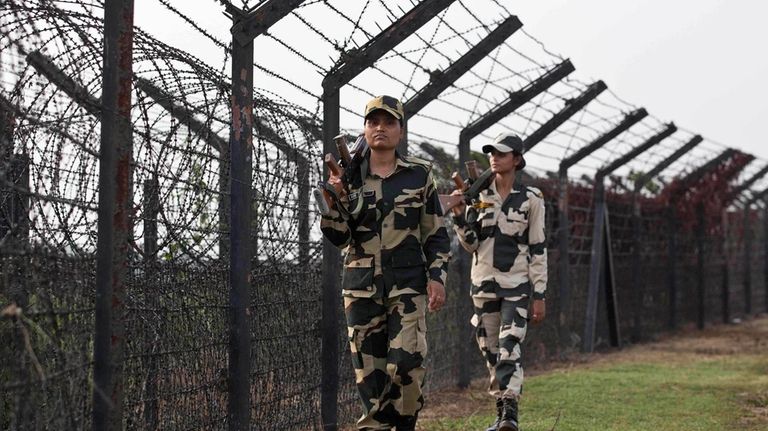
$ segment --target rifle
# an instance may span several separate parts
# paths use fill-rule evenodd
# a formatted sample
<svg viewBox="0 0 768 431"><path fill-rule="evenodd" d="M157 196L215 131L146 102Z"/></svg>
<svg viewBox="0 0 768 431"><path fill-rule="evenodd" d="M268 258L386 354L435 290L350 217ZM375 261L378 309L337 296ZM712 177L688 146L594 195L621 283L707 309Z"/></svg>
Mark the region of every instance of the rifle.
<svg viewBox="0 0 768 431"><path fill-rule="evenodd" d="M473 201L477 199L480 193L491 185L495 175L490 168L479 174L476 161L470 160L465 163L468 175L468 182L463 180L458 172L452 173L452 178L458 190L462 191L462 195L439 195L440 202L443 210L443 214L446 215L453 208L463 203L467 205L471 205Z"/></svg>
<svg viewBox="0 0 768 431"><path fill-rule="evenodd" d="M321 214L326 215L330 213L329 201L333 201L342 214L356 216L362 208L363 199L350 199L351 209L342 204L341 199L344 195L353 195L349 190L362 187L362 179L359 174L360 166L364 163L368 145L363 135L358 136L351 152L348 147L346 135L342 134L333 138L340 157L338 163L333 154L327 153L324 157L324 161L332 175L341 178L343 186L342 196L338 195L333 187L324 182L319 183L313 194Z"/></svg>

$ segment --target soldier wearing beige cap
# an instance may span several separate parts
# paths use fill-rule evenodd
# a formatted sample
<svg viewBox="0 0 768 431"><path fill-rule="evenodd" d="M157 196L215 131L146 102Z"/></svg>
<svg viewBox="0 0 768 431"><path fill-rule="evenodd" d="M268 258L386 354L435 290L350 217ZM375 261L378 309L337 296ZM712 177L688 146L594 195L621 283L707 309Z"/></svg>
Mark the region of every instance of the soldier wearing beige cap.
<svg viewBox="0 0 768 431"><path fill-rule="evenodd" d="M471 294L474 307L472 322L476 329L476 338L490 375L488 392L496 399L497 419L486 431L518 431L518 401L522 392L523 374L521 345L526 334L530 308L532 312L531 321L537 323L544 319L546 309L544 299L547 280L547 255L545 245L545 204L540 190L514 182L517 172L526 167L524 143L517 135L503 134L481 149L488 154L495 179L471 206L462 205L453 209L455 230L463 247L474 256L471 273Z"/></svg>

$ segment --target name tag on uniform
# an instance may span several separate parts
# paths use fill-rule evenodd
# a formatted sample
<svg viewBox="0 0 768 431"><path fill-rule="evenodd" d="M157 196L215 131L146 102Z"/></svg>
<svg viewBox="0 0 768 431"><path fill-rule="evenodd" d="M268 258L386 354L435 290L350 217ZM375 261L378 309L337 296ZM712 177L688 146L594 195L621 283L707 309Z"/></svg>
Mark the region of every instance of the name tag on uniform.
<svg viewBox="0 0 768 431"><path fill-rule="evenodd" d="M370 197L375 195L375 194L374 190L367 190L363 192L363 197Z"/></svg>

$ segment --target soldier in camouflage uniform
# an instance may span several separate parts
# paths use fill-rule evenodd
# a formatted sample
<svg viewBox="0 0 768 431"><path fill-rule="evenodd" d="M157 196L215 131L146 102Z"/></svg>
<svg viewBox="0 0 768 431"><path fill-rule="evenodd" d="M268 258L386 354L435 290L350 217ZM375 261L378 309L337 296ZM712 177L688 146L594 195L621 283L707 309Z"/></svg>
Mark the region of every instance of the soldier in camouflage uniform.
<svg viewBox="0 0 768 431"><path fill-rule="evenodd" d="M361 187L342 197L340 203L346 204L355 199L364 199L362 211L356 216L345 217L332 203L330 213L322 217L321 230L328 240L346 251L342 285L352 360L364 413L356 424L360 430L414 430L418 414L424 402L421 390L425 373L424 361L427 353L425 312L439 310L445 302L444 286L450 254L449 238L442 221L442 213L431 170L431 164L421 159L399 155L395 149L403 134L402 122L404 114L401 102L389 96L381 96L370 101L365 108L365 137L370 148L366 156L367 172ZM343 194L340 177L331 176L328 182L339 194Z"/></svg>
<svg viewBox="0 0 768 431"><path fill-rule="evenodd" d="M474 307L472 323L476 328L476 338L490 373L489 393L496 398L497 418L487 431L518 431L517 404L522 391L523 373L521 362L521 344L524 339L529 319L529 302L532 296L532 322L538 324L545 316L544 296L547 280L547 258L544 227L545 208L542 194L538 189L515 183L515 173L525 166L523 142L516 135L501 135L492 143L483 147L483 152L490 153L490 161L495 177L489 188L483 191L474 205L454 208L455 230L463 247L473 255L471 295Z"/></svg>

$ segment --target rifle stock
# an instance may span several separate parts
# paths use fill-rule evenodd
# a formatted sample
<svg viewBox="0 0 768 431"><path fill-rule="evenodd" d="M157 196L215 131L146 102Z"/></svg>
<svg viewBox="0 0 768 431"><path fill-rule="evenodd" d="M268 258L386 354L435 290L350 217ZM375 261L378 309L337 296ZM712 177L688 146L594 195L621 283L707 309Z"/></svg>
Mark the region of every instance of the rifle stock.
<svg viewBox="0 0 768 431"><path fill-rule="evenodd" d="M326 154L324 159L325 163L328 167L330 172L333 176L341 177L343 175L344 171L337 162L335 158L331 153Z"/></svg>
<svg viewBox="0 0 768 431"><path fill-rule="evenodd" d="M469 204L477 198L481 192L489 187L492 181L495 176L490 168L485 171L481 174L477 174L477 166L475 161L467 161L466 165L470 182L468 186L457 172L452 173L452 178L458 190L462 191L462 195L439 195L440 202L443 210L443 216L455 207L463 203Z"/></svg>
<svg viewBox="0 0 768 431"><path fill-rule="evenodd" d="M466 189L466 185L464 181L458 172L453 172L452 176L451 177L454 182L456 186L456 189L459 190L463 191Z"/></svg>
<svg viewBox="0 0 768 431"><path fill-rule="evenodd" d="M352 157L350 154L347 143L347 139L345 134L341 134L333 138L339 155L341 163L345 168L349 167L352 161Z"/></svg>

